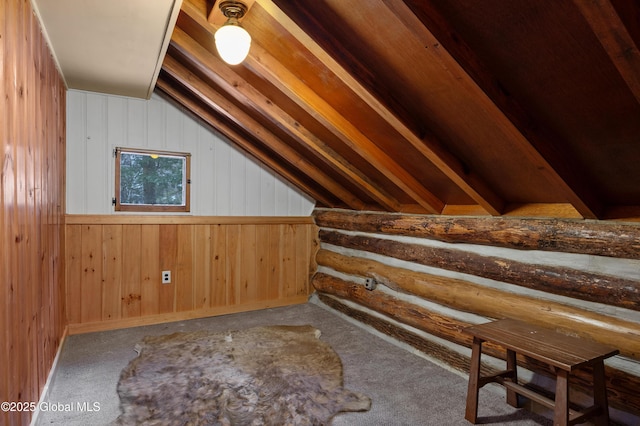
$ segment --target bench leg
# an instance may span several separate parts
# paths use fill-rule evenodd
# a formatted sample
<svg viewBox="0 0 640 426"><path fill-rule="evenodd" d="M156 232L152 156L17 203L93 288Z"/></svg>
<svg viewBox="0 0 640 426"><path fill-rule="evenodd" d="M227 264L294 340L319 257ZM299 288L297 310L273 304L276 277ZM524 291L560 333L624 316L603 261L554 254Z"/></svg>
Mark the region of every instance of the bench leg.
<svg viewBox="0 0 640 426"><path fill-rule="evenodd" d="M480 376L480 362L482 347L482 340L474 336L472 347L472 354L470 364L470 371L466 404L465 419L474 424L477 422L478 400L479 389L478 384Z"/></svg>
<svg viewBox="0 0 640 426"><path fill-rule="evenodd" d="M594 405L600 406L600 413L594 420L595 425L601 426L605 426L609 424L609 415L607 397L606 383L605 378L604 364L601 360L593 366L593 377Z"/></svg>
<svg viewBox="0 0 640 426"><path fill-rule="evenodd" d="M508 349L506 359L507 370L512 372L512 376L506 379L514 383L518 383L517 372L516 353L512 350ZM507 403L512 406L516 408L520 408L520 406L518 398L518 394L513 390L507 388L506 395Z"/></svg>
<svg viewBox="0 0 640 426"><path fill-rule="evenodd" d="M568 372L560 369L556 369L556 391L555 398L554 421L554 426L564 426L568 425L569 419L569 391Z"/></svg>

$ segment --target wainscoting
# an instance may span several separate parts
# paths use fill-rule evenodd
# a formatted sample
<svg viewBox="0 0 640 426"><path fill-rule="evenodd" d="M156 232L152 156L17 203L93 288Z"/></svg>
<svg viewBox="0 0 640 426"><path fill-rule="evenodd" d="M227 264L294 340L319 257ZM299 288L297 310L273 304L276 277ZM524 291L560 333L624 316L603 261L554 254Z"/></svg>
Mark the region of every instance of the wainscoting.
<svg viewBox="0 0 640 426"><path fill-rule="evenodd" d="M66 297L70 334L238 312L306 302L311 291L310 276L315 270L315 253L318 246L317 230L311 217L214 217L82 215L67 215L66 220ZM162 284L161 271L171 271L171 284Z"/></svg>

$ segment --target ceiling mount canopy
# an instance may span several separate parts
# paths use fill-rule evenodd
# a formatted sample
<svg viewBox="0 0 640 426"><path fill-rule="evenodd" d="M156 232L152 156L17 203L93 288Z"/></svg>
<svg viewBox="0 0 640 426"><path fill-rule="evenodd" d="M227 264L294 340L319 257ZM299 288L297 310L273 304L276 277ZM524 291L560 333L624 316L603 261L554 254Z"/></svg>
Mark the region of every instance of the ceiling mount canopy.
<svg viewBox="0 0 640 426"><path fill-rule="evenodd" d="M248 7L242 2L230 0L221 1L219 8L227 19L223 26L218 29L214 35L217 50L221 58L227 63L231 65L236 65L242 62L248 54L251 42L251 38L248 32L240 25L239 20L246 14Z"/></svg>

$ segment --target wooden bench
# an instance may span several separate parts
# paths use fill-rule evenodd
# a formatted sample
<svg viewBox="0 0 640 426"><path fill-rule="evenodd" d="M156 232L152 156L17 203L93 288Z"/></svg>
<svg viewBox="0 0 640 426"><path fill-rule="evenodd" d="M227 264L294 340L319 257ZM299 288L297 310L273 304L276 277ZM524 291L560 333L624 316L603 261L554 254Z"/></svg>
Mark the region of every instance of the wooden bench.
<svg viewBox="0 0 640 426"><path fill-rule="evenodd" d="M604 367L603 360L619 353L617 349L601 344L570 336L512 319L506 319L468 327L463 331L473 336L472 354L465 417L471 423L477 423L478 399L479 388L488 383L496 382L505 386L507 393L507 404L519 408L518 394L554 410L554 425L570 425L583 422L593 417L596 425L609 425L609 419ZM556 386L555 401L545 397L528 388L518 384L516 354L521 354L552 366L556 373ZM594 405L582 412L569 409L569 376L574 370L588 366L593 367L593 383ZM485 341L494 343L506 348L506 370L490 376L481 377L480 372L482 345Z"/></svg>

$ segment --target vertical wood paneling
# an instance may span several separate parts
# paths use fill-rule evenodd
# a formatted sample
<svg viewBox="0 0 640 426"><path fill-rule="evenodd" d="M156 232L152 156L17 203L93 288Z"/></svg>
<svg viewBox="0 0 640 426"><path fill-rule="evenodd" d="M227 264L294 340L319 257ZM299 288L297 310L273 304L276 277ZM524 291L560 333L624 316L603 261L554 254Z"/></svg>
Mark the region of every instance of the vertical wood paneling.
<svg viewBox="0 0 640 426"><path fill-rule="evenodd" d="M158 304L158 313L164 313L173 312L175 308L177 256L178 248L178 225L169 224L171 225L160 225L159 246L159 261L160 271L168 270L172 272L172 281L168 284L161 284L159 288ZM156 287L158 282L156 281Z"/></svg>
<svg viewBox="0 0 640 426"><path fill-rule="evenodd" d="M281 261L282 275L281 279L283 284L282 295L286 297L297 295L296 274L295 267L296 263L295 259L299 255L295 252L296 248L295 237L293 227L289 225L283 225L282 234L282 256Z"/></svg>
<svg viewBox="0 0 640 426"><path fill-rule="evenodd" d="M126 103L126 141L127 146L145 148L149 146L149 142L147 139L147 116L146 109L147 103L143 100L129 98ZM86 96L89 98L93 96Z"/></svg>
<svg viewBox="0 0 640 426"><path fill-rule="evenodd" d="M295 281L297 285L296 294L299 295L309 294L309 284L311 253L312 246L308 243L311 241L310 227L297 227L293 229L296 236L295 240L296 246L295 252L296 254L294 258L296 275Z"/></svg>
<svg viewBox="0 0 640 426"><path fill-rule="evenodd" d="M104 160L110 158L107 153L106 144L106 132L107 128L106 119L106 97L100 96L98 97L88 97L86 101L86 132L85 141L86 149L84 161L86 169L83 179L91 181L96 183L91 187L86 187L84 194L87 205L93 205L98 206L101 210L107 208L110 204L111 195L107 181L109 163Z"/></svg>
<svg viewBox="0 0 640 426"><path fill-rule="evenodd" d="M28 203L27 194L27 179L28 173L26 156L29 146L27 123L28 111L25 96L28 89L27 80L29 70L25 63L30 55L30 46L20 40L16 40L18 48L26 54L16 56L16 65L25 72L15 74L14 84L17 90L13 102L13 109L17 113L14 118L16 125L16 131L17 141L21 141L15 145L16 183L15 187L17 206L17 213L22 217L26 217ZM18 220L18 242L24 253L28 255L27 236L26 229L29 224L29 220L22 221ZM25 13L24 4L20 3L18 7L17 26L19 33L27 34L28 30L24 26ZM27 256L20 256L18 260L18 268L21 273L27 272L24 267ZM25 287L20 285L18 303L24 303L24 293ZM27 314L25 310L21 310L21 322L25 325L25 318ZM27 285L31 284L26 280Z"/></svg>
<svg viewBox="0 0 640 426"><path fill-rule="evenodd" d="M185 120L185 137L192 137L190 131L195 128L198 144L197 158L208 163L206 167L194 167L192 171L198 173L196 179L192 185L192 194L203 194L202 188L209 188L209 191L216 192L220 190L216 176L220 172L215 165L215 145L217 140L212 133L205 129L196 125L194 122ZM209 196L202 196L192 197L192 202L198 202L198 207L192 207L194 212L217 212L215 201L216 197L214 193L207 193Z"/></svg>
<svg viewBox="0 0 640 426"><path fill-rule="evenodd" d="M194 272L193 276L194 292L194 309L201 309L211 307L211 284L214 280L211 274L212 267L211 254L212 250L211 229L211 225L194 225Z"/></svg>
<svg viewBox="0 0 640 426"><path fill-rule="evenodd" d="M261 166L216 132L172 105L157 93L149 101L95 93L71 90L68 95L67 121L69 129L67 142L68 170L68 214L114 214L110 201L114 194L114 162L111 152L116 146L167 150L192 153L192 198L191 206L193 214L203 216L247 215L252 216L309 216L315 203L308 197L283 182L279 176Z"/></svg>
<svg viewBox="0 0 640 426"><path fill-rule="evenodd" d="M275 184L273 179L269 179L270 171L263 166L260 168L260 172L259 181L261 186L260 189L260 206L261 212L272 212L277 215L275 205Z"/></svg>
<svg viewBox="0 0 640 426"><path fill-rule="evenodd" d="M220 225L212 225L211 230L211 258L212 278L210 290L211 298L211 307L219 307L228 305L227 272L227 227Z"/></svg>
<svg viewBox="0 0 640 426"><path fill-rule="evenodd" d="M145 217L140 224L131 224L128 219L122 223L101 223L100 218L93 224L67 224L68 258L66 262L68 271L67 294L71 324L105 323L128 319L144 318L156 315L201 312L203 316L212 309L277 304L303 300L309 293L310 256L315 226L310 223L262 223L257 217L255 223L210 224L177 219L166 223L144 223L151 217ZM172 284L161 284L161 270L169 270L172 274ZM97 317L90 315L95 311L99 312Z"/></svg>
<svg viewBox="0 0 640 426"><path fill-rule="evenodd" d="M87 176L86 161L87 156L86 133L86 97L79 92L68 91L67 117L76 117L77 125L68 127L67 137L69 141L75 141L73 145L68 144L66 152L67 163L74 166L66 168L66 199L68 211L83 212L89 209L85 195L85 191L92 189L86 183Z"/></svg>
<svg viewBox="0 0 640 426"><path fill-rule="evenodd" d="M13 153L15 161L14 175L16 179L15 194L17 205L16 214L14 218L16 241L15 249L23 255L18 257L15 267L15 272L23 277L15 280L14 287L15 294L14 304L12 308L14 320L25 335L16 346L12 357L14 361L13 376L21 391L18 395L31 393L28 370L28 353L31 336L26 335L29 329L28 318L31 309L26 304L27 292L32 284L26 276L27 272L28 262L31 258L27 244L27 233L28 219L26 215L26 177L27 173L25 155L28 143L27 130L25 125L27 113L24 100L27 88L25 82L27 71L24 62L29 56L28 51L29 47L18 39L16 43L17 50L22 50L27 54L14 57L18 70L25 70L14 75L14 83L17 90L13 99L13 110L17 112L14 119L16 142ZM23 19L25 13L23 4L19 4L17 9L16 22L17 33L26 34Z"/></svg>
<svg viewBox="0 0 640 426"><path fill-rule="evenodd" d="M193 269L196 264L194 264L193 237L194 226L188 225L179 225L177 228L177 240L176 238L177 247L175 271L175 281L176 295L175 312L186 311L194 310L194 273Z"/></svg>
<svg viewBox="0 0 640 426"><path fill-rule="evenodd" d="M64 144L65 138L64 115L65 107L64 94L65 88L45 42L29 1L5 1L0 4L0 97L2 104L0 111L0 347L0 401L37 401L50 369L66 325L64 285L63 227L64 199ZM32 412L0 412L0 424L22 425L29 424Z"/></svg>
<svg viewBox="0 0 640 426"><path fill-rule="evenodd" d="M256 296L257 300L262 301L268 300L272 298L270 291L271 284L270 280L271 276L270 274L271 256L270 250L271 248L271 242L269 230L271 226L265 225L255 225L256 245L255 251L256 255Z"/></svg>
<svg viewBox="0 0 640 426"><path fill-rule="evenodd" d="M231 189L230 164L230 155L233 148L226 144L215 144L214 160L214 168L216 172L215 177L215 186L213 189L214 203L215 211L211 214L218 215L225 215L230 214L230 209L225 207L231 205L230 198Z"/></svg>
<svg viewBox="0 0 640 426"><path fill-rule="evenodd" d="M229 225L227 228L226 252L227 254L226 273L227 271L225 284L227 299L226 301L227 305L234 305L240 303L239 295L239 291L241 275L241 225Z"/></svg>
<svg viewBox="0 0 640 426"><path fill-rule="evenodd" d="M158 126L157 123L166 123L165 110L160 102L155 98L147 102L146 101L147 117L145 123L147 127L146 131L147 135L147 140L153 144L163 149L166 149L166 133L164 125Z"/></svg>
<svg viewBox="0 0 640 426"><path fill-rule="evenodd" d="M256 248L256 225L247 224L241 226L240 249L240 256L239 303L246 303L254 302L258 300L257 295L258 280L256 267L258 262Z"/></svg>
<svg viewBox="0 0 640 426"><path fill-rule="evenodd" d="M101 320L102 304L102 227L98 225L87 225L82 227L82 241L81 245L82 249L81 266L82 270L81 281L81 318L82 322L92 322Z"/></svg>
<svg viewBox="0 0 640 426"><path fill-rule="evenodd" d="M144 281L141 269L143 262L143 251L141 245L141 225L122 225L124 229L122 233L122 271L121 310L123 318L137 317L141 315L142 286Z"/></svg>
<svg viewBox="0 0 640 426"><path fill-rule="evenodd" d="M160 246L160 226L156 225L143 225L141 231L141 249L140 253L141 277L141 316L156 314L160 312L160 288L158 285L161 281Z"/></svg>
<svg viewBox="0 0 640 426"><path fill-rule="evenodd" d="M126 115L126 98L113 96L107 96L106 99L106 136L105 134L107 144L105 148L109 151L109 155L111 155L111 147L121 145L126 139L126 124L127 120ZM83 92L70 91L68 96L78 97L86 100L88 97L83 95ZM82 126L72 126L73 128ZM70 108L74 106L71 104ZM71 114L72 117L76 115Z"/></svg>
<svg viewBox="0 0 640 426"><path fill-rule="evenodd" d="M67 316L70 323L77 323L82 321L81 314L82 286L83 273L82 272L82 225L70 225L66 227L66 240L67 240L65 253L66 261L66 278L67 282L66 291L66 306Z"/></svg>
<svg viewBox="0 0 640 426"><path fill-rule="evenodd" d="M245 209L246 203L246 199L245 170L246 166L245 162L246 158L244 154L234 147L229 152L229 163L230 167L228 171L229 179L229 184L228 188L229 192L229 199L228 210L230 215L239 216L248 215Z"/></svg>
<svg viewBox="0 0 640 426"><path fill-rule="evenodd" d="M261 198L259 193L256 197L255 189L261 189L261 186L254 188L254 185L260 185L260 168L257 163L245 160L245 172L243 181L245 186L244 190L245 198L244 203L244 215L257 216L261 214Z"/></svg>
<svg viewBox="0 0 640 426"><path fill-rule="evenodd" d="M164 99L158 96L153 96L152 99L157 101L159 106L163 109L165 116L163 130L165 141L164 147L169 150L174 150L173 141L189 140L198 141L196 133L202 128L196 120L191 120L188 116L183 113L182 109L178 108L173 104L169 102L165 102ZM183 151L182 146L178 151Z"/></svg>
<svg viewBox="0 0 640 426"><path fill-rule="evenodd" d="M104 176L104 188L101 192L104 198L100 200L100 209L109 210L113 209L111 201L113 197L117 196L114 186L115 176L115 168L112 163L107 160L113 158L113 148L121 145L126 138L126 130L125 126L126 120L125 112L126 98L118 97L106 97L105 106L105 113L104 117L106 121L104 125L106 132L102 149L103 155L97 160L103 162ZM93 204L87 203L87 209ZM85 185L91 190L92 186ZM69 208L68 211L73 211Z"/></svg>
<svg viewBox="0 0 640 426"><path fill-rule="evenodd" d="M288 189L287 185L281 181L275 181L275 215L281 215L286 214L283 212L289 211L288 206L288 193L287 189Z"/></svg>
<svg viewBox="0 0 640 426"><path fill-rule="evenodd" d="M24 83L23 106L22 125L25 130L24 137L25 202L24 211L26 221L25 232L26 249L29 259L24 261L23 266L26 273L25 282L26 286L24 294L25 314L27 329L27 342L26 371L35 367L35 371L28 375L27 388L33 390L36 396L39 392L40 386L38 374L38 349L42 344L37 329L39 311L42 305L38 297L41 292L41 286L38 281L40 268L38 236L39 228L36 215L39 187L36 183L36 166L41 163L36 163L36 153L38 149L35 142L35 121L30 117L34 117L37 106L35 102L36 98L28 95L30 86L35 83L34 54L37 47L33 42L26 43L27 54L23 56L23 64L26 70ZM25 4L25 9L22 16L25 34L34 34L33 21L27 13L28 9Z"/></svg>
<svg viewBox="0 0 640 426"><path fill-rule="evenodd" d="M275 226L270 226L268 231L269 235L268 253L269 255L269 269L267 278L268 294L269 298L272 299L279 297L282 293L282 281L281 276L282 270L279 266L279 262L282 255L282 229L284 225L273 225Z"/></svg>
<svg viewBox="0 0 640 426"><path fill-rule="evenodd" d="M38 390L44 383L40 379L47 376L48 371L44 364L37 361L49 357L51 353L51 343L47 336L44 320L50 318L52 313L48 301L52 296L49 277L50 271L49 264L50 260L42 255L47 252L49 236L47 227L42 221L46 214L47 197L40 189L47 184L42 180L46 172L38 166L46 161L46 147L39 147L39 138L43 128L42 112L44 107L40 104L43 100L41 91L36 91L30 104L29 115L32 121L29 138L33 145L32 155L33 191L33 205L34 209L33 226L35 250L39 259L39 267L32 268L37 284L32 287L36 290L33 296L33 307L35 314L33 318L33 325L34 337L32 341L34 358L37 370L33 376L37 380L35 385ZM32 42L33 71L32 84L42 84L42 79L39 72L42 68L42 39L35 38ZM36 20L32 20L31 33L39 30Z"/></svg>
<svg viewBox="0 0 640 426"><path fill-rule="evenodd" d="M103 235L102 267L103 281L102 320L121 319L122 267L123 269L122 245L122 225L105 225L102 227Z"/></svg>

